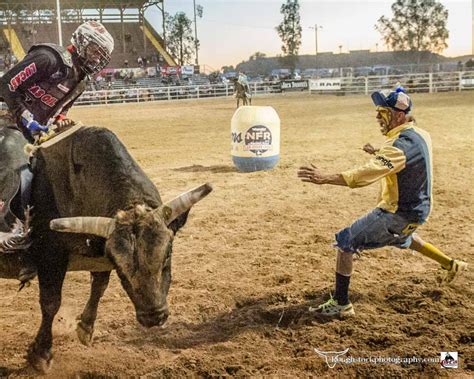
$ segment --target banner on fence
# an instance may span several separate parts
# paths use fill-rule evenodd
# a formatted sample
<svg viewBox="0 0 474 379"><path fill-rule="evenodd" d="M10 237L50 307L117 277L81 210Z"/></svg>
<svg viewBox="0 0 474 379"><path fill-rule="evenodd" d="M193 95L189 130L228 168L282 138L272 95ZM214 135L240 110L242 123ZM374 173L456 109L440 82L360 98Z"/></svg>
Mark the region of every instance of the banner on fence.
<svg viewBox="0 0 474 379"><path fill-rule="evenodd" d="M157 72L156 67L152 66L146 68L148 77L152 77L156 76Z"/></svg>
<svg viewBox="0 0 474 379"><path fill-rule="evenodd" d="M160 69L161 75L165 76L170 75L179 75L180 73L180 66L161 66Z"/></svg>
<svg viewBox="0 0 474 379"><path fill-rule="evenodd" d="M185 66L181 66L181 74L184 75L193 75L195 70L194 69L194 65L183 65Z"/></svg>
<svg viewBox="0 0 474 379"><path fill-rule="evenodd" d="M308 88L308 81L306 80L286 80L281 82L281 90L284 91L295 91L300 90L300 91L309 89Z"/></svg>
<svg viewBox="0 0 474 379"><path fill-rule="evenodd" d="M337 78L333 79L311 79L309 85L310 90L318 91L325 90L340 90L341 88L341 80L340 78Z"/></svg>

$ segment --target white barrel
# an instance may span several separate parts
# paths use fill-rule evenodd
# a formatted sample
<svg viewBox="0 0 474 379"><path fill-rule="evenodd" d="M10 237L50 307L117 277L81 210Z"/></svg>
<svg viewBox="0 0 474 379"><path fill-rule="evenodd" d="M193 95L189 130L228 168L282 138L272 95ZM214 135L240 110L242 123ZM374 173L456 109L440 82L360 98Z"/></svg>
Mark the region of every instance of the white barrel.
<svg viewBox="0 0 474 379"><path fill-rule="evenodd" d="M232 146L231 151L232 160L239 171L246 172L251 172L261 170L268 170L274 167L277 163L279 159L280 149L280 119L274 108L267 106L242 106L237 109L234 114L231 121L231 142Z"/></svg>

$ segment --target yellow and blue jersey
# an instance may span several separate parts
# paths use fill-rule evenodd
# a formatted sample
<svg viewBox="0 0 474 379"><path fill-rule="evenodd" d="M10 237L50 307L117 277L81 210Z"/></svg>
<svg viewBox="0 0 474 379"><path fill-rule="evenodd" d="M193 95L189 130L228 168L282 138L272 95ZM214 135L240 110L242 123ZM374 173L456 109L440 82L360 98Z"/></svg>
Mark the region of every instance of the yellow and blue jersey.
<svg viewBox="0 0 474 379"><path fill-rule="evenodd" d="M430 135L425 131L416 127L411 122L394 128L386 134L388 138L372 160L364 165L342 173L347 185L352 188L362 187L381 180L381 187L377 207L384 209L392 213L396 213L413 222L421 224L427 219L431 211L432 203L432 148Z"/></svg>

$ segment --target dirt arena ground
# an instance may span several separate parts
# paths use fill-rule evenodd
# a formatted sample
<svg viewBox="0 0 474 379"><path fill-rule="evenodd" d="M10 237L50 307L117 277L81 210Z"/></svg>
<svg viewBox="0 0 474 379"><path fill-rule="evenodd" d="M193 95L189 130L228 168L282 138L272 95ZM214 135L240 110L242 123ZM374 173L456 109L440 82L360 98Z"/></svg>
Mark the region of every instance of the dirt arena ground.
<svg viewBox="0 0 474 379"><path fill-rule="evenodd" d="M368 157L360 148L367 142L379 145L383 140L375 120L375 112L368 96L338 97L294 94L255 98L255 105L272 105L281 117L281 160L274 170L247 174L237 172L230 158L230 122L235 106L233 99L167 102L72 109L71 116L87 124L107 127L115 131L157 186L165 200L206 181L213 182L214 192L193 208L187 224L175 240L172 286L169 297L171 315L165 328L144 329L136 322L133 308L115 274L99 308L94 345L89 348L81 345L74 335L75 319L85 305L89 288L89 273L69 273L65 282L62 307L55 324L54 365L48 377L104 378L113 377L252 376L313 377L441 377L472 378L474 374L473 261L473 113L474 93L414 94L414 112L419 125L431 132L434 148L434 209L429 222L420 229L420 234L450 255L471 262L471 269L451 287L439 287L436 282L437 264L415 253L389 248L366 252L356 264L350 288L357 317L352 320L321 322L307 313L307 307L325 300L333 288L335 253L331 245L335 233L375 206L377 185L356 190L341 187L304 184L296 178L298 166L313 163L325 170L336 172L364 162ZM0 377L34 375L25 365L24 355L40 324L37 281L18 294L16 281L1 279L0 284ZM460 369L442 369L439 363L386 364L365 363L339 364L330 369L313 348L325 351L349 350L345 357L362 358L414 357L439 359L441 351L459 352Z"/></svg>

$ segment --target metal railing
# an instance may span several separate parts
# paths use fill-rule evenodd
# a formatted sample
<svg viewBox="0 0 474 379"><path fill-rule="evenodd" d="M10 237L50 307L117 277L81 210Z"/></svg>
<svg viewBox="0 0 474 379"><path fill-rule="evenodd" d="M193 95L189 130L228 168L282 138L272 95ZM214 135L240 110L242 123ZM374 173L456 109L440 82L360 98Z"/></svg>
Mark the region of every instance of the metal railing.
<svg viewBox="0 0 474 379"><path fill-rule="evenodd" d="M232 96L234 90L233 85L217 84L213 85L201 85L179 86L144 88L128 88L109 90L85 91L75 103L75 105L94 105L123 103L153 101L166 100L191 99L197 99L213 97L227 97ZM281 92L281 88L279 83L265 83L251 83L252 95L261 95Z"/></svg>
<svg viewBox="0 0 474 379"><path fill-rule="evenodd" d="M460 72L434 73L360 77L351 77L309 80L308 92L313 93L342 95L351 94L368 94L374 91L384 89L392 89L398 84L402 85L409 93L423 92L430 93L456 91L474 90L474 71ZM211 85L199 85L141 88L126 88L107 90L85 91L75 103L77 105L97 105L167 100L190 99L197 99L215 97L228 97L233 95L233 84L215 84ZM249 84L253 95L263 95L280 93L287 91L282 86L281 82L258 82ZM314 89L311 84L319 81L330 81L338 84L334 88Z"/></svg>
<svg viewBox="0 0 474 379"><path fill-rule="evenodd" d="M333 90L329 88L324 90L311 90L311 80L310 83L310 91L314 93L354 94L368 94L374 91L382 89L393 89L396 85L400 84L410 93L424 92L429 93L455 91L474 90L474 71L467 71L465 72L453 72L414 74L390 75L385 76L349 77L339 78L340 84L338 88ZM331 78L332 82L338 78ZM323 78L318 81L324 81Z"/></svg>

